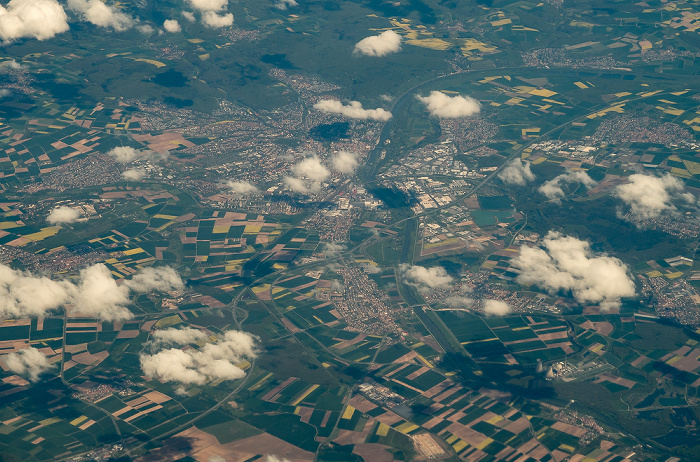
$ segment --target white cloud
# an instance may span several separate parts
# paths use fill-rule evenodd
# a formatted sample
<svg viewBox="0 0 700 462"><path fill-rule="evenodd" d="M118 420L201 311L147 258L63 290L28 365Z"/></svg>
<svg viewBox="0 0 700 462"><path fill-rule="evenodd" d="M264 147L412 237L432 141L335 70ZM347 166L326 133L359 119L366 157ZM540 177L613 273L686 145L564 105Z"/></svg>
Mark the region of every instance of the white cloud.
<svg viewBox="0 0 700 462"><path fill-rule="evenodd" d="M181 31L181 27L178 21L173 19L168 19L164 21L163 25L164 29L168 32L174 33L179 32Z"/></svg>
<svg viewBox="0 0 700 462"><path fill-rule="evenodd" d="M165 265L160 267L147 267L138 272L129 280L124 280L124 285L133 291L142 293L154 291L154 290L164 292L181 289L184 289L184 284L178 273L171 267Z"/></svg>
<svg viewBox="0 0 700 462"><path fill-rule="evenodd" d="M227 462L225 458L221 456L217 455L214 455L214 456L209 457L208 462Z"/></svg>
<svg viewBox="0 0 700 462"><path fill-rule="evenodd" d="M205 383L210 379L209 374L199 370L201 365L203 368L206 364L196 360L192 353L192 350L185 351L175 348L171 348L151 355L143 354L140 357L141 368L145 375L150 379L157 379L165 382L169 382L173 381L188 384L196 384L201 385ZM233 379L239 378L243 376L243 371L230 363L226 363L225 374L233 374ZM209 369L215 366L209 362Z"/></svg>
<svg viewBox="0 0 700 462"><path fill-rule="evenodd" d="M323 165L318 157L314 155L315 156L307 157L298 163L291 168L292 171L296 177L302 177L313 181L320 182L325 181L330 175L330 171Z"/></svg>
<svg viewBox="0 0 700 462"><path fill-rule="evenodd" d="M268 455L265 460L265 462L292 462L287 459L285 458L280 458L274 455Z"/></svg>
<svg viewBox="0 0 700 462"><path fill-rule="evenodd" d="M114 158L115 161L119 163L129 163L136 160L157 161L165 160L170 155L167 153L159 153L149 150L141 151L129 146L120 146L111 149L106 154Z"/></svg>
<svg viewBox="0 0 700 462"><path fill-rule="evenodd" d="M124 320L129 319L133 316L130 310L126 307L130 302L129 296L130 290L125 284L118 285L108 268L102 264L98 264L86 268L80 271L80 280L71 297L71 311L75 311L86 317L97 317L103 320Z"/></svg>
<svg viewBox="0 0 700 462"><path fill-rule="evenodd" d="M343 105L339 100L321 100L314 105L314 108L320 111L328 113L344 115L344 116L355 119L370 119L380 121L386 121L392 117L391 113L381 108L373 109L364 109L359 101L352 101L347 105Z"/></svg>
<svg viewBox="0 0 700 462"><path fill-rule="evenodd" d="M392 30L388 30L376 36L367 37L358 42L355 46L354 51L355 54L361 54L366 56L381 57L401 50L401 45L402 37Z"/></svg>
<svg viewBox="0 0 700 462"><path fill-rule="evenodd" d="M677 199L690 203L694 202L694 196L689 193L682 193L684 186L682 181L668 174L661 177L657 177L640 174L629 175L628 183L617 186L615 193L629 208L630 215L636 219L648 219L655 218L668 211L672 211L676 209L672 202Z"/></svg>
<svg viewBox="0 0 700 462"><path fill-rule="evenodd" d="M570 291L579 303L597 303L605 309L619 306L622 298L635 296L635 287L627 266L617 258L592 252L589 243L570 236L564 236L556 232L549 232L543 240L542 248L524 246L517 257L511 260L511 265L522 272L515 280L524 285L535 285L552 293L560 291Z"/></svg>
<svg viewBox="0 0 700 462"><path fill-rule="evenodd" d="M147 173L145 170L136 168L125 170L122 174L122 178L129 181L140 181L146 177Z"/></svg>
<svg viewBox="0 0 700 462"><path fill-rule="evenodd" d="M154 32L154 28L151 26L147 24L141 24L136 27L139 32L146 35L150 35Z"/></svg>
<svg viewBox="0 0 700 462"><path fill-rule="evenodd" d="M30 347L8 354L3 357L5 364L10 371L21 376L25 376L32 382L37 382L42 374L53 367L49 362L46 356L37 349Z"/></svg>
<svg viewBox="0 0 700 462"><path fill-rule="evenodd" d="M339 151L331 160L332 165L333 169L341 173L348 174L354 173L358 166L359 166L358 157L356 153L349 152L345 151Z"/></svg>
<svg viewBox="0 0 700 462"><path fill-rule="evenodd" d="M336 256L341 252L342 252L348 249L345 245L334 243L326 243L324 247L323 252L326 256L333 257L331 256Z"/></svg>
<svg viewBox="0 0 700 462"><path fill-rule="evenodd" d="M68 30L67 16L62 6L56 0L11 0L6 7L0 6L0 38L5 41L9 41L21 38L35 38L39 40L45 40Z"/></svg>
<svg viewBox="0 0 700 462"><path fill-rule="evenodd" d="M188 0L191 6L197 10L204 11L221 11L227 8L228 4L228 0Z"/></svg>
<svg viewBox="0 0 700 462"><path fill-rule="evenodd" d="M498 300L489 299L485 299L483 302L484 313L488 315L499 316L504 316L511 312L511 307L505 302Z"/></svg>
<svg viewBox="0 0 700 462"><path fill-rule="evenodd" d="M538 188L538 191L544 195L549 199L555 201L561 201L565 196L562 186L571 183L578 183L589 189L595 186L596 182L584 171L569 171L558 176L546 182Z"/></svg>
<svg viewBox="0 0 700 462"><path fill-rule="evenodd" d="M453 278L449 276L444 268L439 266L428 268L416 265L404 264L399 264L399 269L408 284L412 284L424 289L446 289L450 287L453 282Z"/></svg>
<svg viewBox="0 0 700 462"><path fill-rule="evenodd" d="M64 306L70 315L79 315L96 318L106 321L131 319L132 315L127 306L130 302L129 296L132 291L139 292L154 290L169 290L183 287L182 282L171 268L147 268L136 274L130 279L119 285L108 268L101 263L80 270L77 282L62 280L55 281L43 276L37 276L30 273L15 270L5 265L0 264L0 318L38 317Z"/></svg>
<svg viewBox="0 0 700 462"><path fill-rule="evenodd" d="M279 0L278 2L274 4L274 7L280 10L287 10L288 7L291 7L298 6L298 2L295 0Z"/></svg>
<svg viewBox="0 0 700 462"><path fill-rule="evenodd" d="M211 28L219 28L231 26L234 21L233 13L226 13L218 14L218 12L222 12L226 10L228 6L228 0L188 0L188 3L196 10L201 12L201 20L204 25ZM183 11L182 14L185 19L191 22L195 22L195 15L191 12Z"/></svg>
<svg viewBox="0 0 700 462"><path fill-rule="evenodd" d="M417 99L426 105L431 115L440 118L459 118L468 117L479 113L481 106L479 102L468 96L464 96L456 95L451 97L446 94L439 91L432 91L429 96L425 97L416 94Z"/></svg>
<svg viewBox="0 0 700 462"><path fill-rule="evenodd" d="M369 263L366 263L361 265L362 268L366 273L371 274L377 274L382 272L382 268L378 265L374 265Z"/></svg>
<svg viewBox="0 0 700 462"><path fill-rule="evenodd" d="M474 303L473 299L468 297L456 295L452 295L447 297L444 302L447 306L454 308L467 308L471 307Z"/></svg>
<svg viewBox="0 0 700 462"><path fill-rule="evenodd" d="M47 217L47 221L52 224L65 224L72 223L76 221L80 218L82 214L80 210L66 206L60 206L53 209Z"/></svg>
<svg viewBox="0 0 700 462"><path fill-rule="evenodd" d="M23 69L23 66L14 59L9 59L4 61L0 62L0 68L4 68L14 70L19 70Z"/></svg>
<svg viewBox="0 0 700 462"><path fill-rule="evenodd" d="M234 18L232 13L228 13L220 15L213 11L207 11L202 14L202 22L207 26L211 28L219 28L231 26L234 22Z"/></svg>
<svg viewBox="0 0 700 462"><path fill-rule="evenodd" d="M42 316L48 312L65 304L69 301L73 285L66 281L54 281L44 276L34 276L27 272L17 271L0 263L0 318L17 318Z"/></svg>
<svg viewBox="0 0 700 462"><path fill-rule="evenodd" d="M133 161L143 156L141 152L132 147L128 146L121 146L110 149L106 154L113 157L116 162L123 163L128 163Z"/></svg>
<svg viewBox="0 0 700 462"><path fill-rule="evenodd" d="M183 350L175 348L163 349L153 354L141 354L140 359L142 371L150 379L156 379L166 382L178 382L184 384L193 384L202 385L213 380L234 380L245 376L245 371L236 365L246 359L254 358L257 353L255 337L248 333L230 330L226 332L220 340L214 343L208 343L199 349L191 349Z"/></svg>
<svg viewBox="0 0 700 462"><path fill-rule="evenodd" d="M309 181L289 176L284 176L284 182L287 188L292 191L303 194L315 194L321 191L321 185L319 182Z"/></svg>
<svg viewBox="0 0 700 462"><path fill-rule="evenodd" d="M182 329L172 328L157 330L152 334L151 339L153 346L158 347L170 346L177 345L182 346L204 340L209 337L206 333L200 330L188 327Z"/></svg>
<svg viewBox="0 0 700 462"><path fill-rule="evenodd" d="M0 98L4 98L8 96L12 93L10 90L6 89L2 88L4 89L0 89Z"/></svg>
<svg viewBox="0 0 700 462"><path fill-rule="evenodd" d="M107 28L111 28L116 31L124 31L134 26L135 22L133 18L111 6L109 6L101 0L68 0L68 7L72 10L82 14L83 19L97 26Z"/></svg>
<svg viewBox="0 0 700 462"><path fill-rule="evenodd" d="M505 184L513 184L523 186L529 181L533 181L535 179L535 175L531 171L531 166L529 162L523 162L520 158L516 158L501 171L498 176Z"/></svg>
<svg viewBox="0 0 700 462"><path fill-rule="evenodd" d="M317 156L313 155L292 166L291 171L296 176L284 176L284 182L287 188L295 192L303 194L315 194L321 191L321 182L325 181L330 175L330 171L322 164Z"/></svg>
<svg viewBox="0 0 700 462"><path fill-rule="evenodd" d="M225 183L225 187L229 189L232 194L237 195L247 195L256 194L260 192L260 191L256 186L251 183L247 181L241 181L229 180Z"/></svg>
<svg viewBox="0 0 700 462"><path fill-rule="evenodd" d="M303 180L288 176L284 176L284 181L287 188L294 192L303 193L307 192L308 190L306 183Z"/></svg>

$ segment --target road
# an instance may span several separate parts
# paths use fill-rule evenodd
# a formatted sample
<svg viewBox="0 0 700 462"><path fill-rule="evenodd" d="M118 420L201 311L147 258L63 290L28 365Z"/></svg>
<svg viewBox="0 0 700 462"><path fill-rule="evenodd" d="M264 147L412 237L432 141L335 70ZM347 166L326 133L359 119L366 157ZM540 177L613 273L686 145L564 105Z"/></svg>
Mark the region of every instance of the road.
<svg viewBox="0 0 700 462"><path fill-rule="evenodd" d="M415 219L415 226L406 225L404 232L404 239L401 256L402 262L413 263L412 251L417 233L418 218L441 211L458 203L467 197L476 193L500 173L505 166L533 144L572 123L585 119L590 115L621 103L619 101L611 104L602 104L584 115L567 121L541 134L537 138L529 140L512 153L495 171L491 172L467 192L457 197L454 201L430 210L399 219L388 225L390 229ZM376 145L369 155L360 176L365 184L373 184L381 164L381 154L394 130L395 119L391 118L383 125ZM435 77L414 86L402 94L394 103L391 108L392 113L398 113L408 107L412 101L417 90L440 81L452 78L457 75L484 72L496 73L511 69L519 69L512 67L483 71L462 71ZM446 352L460 355L464 353L456 350L442 333L441 329L427 316L416 300L414 311ZM248 381L250 372L239 385L213 406L186 423L167 433L171 435L181 431L217 409L230 400ZM321 262L313 262L296 266L294 270L318 264L327 264L331 261L342 259L343 255L348 255L361 246L377 238L372 236L348 251L342 253L339 257ZM108 412L96 405L92 406L106 413L114 424L117 434L122 437L116 421ZM330 200L345 189L345 183L325 199ZM63 368L65 358L63 356L61 366L61 379L65 385L69 386L64 377ZM628 99L628 103L643 99L644 96ZM277 270L271 274L281 275L288 270ZM241 292L233 303L234 311L236 303L244 292ZM255 362L253 358L249 372L255 368ZM64 318L64 348L66 323ZM605 72L598 69L594 72Z"/></svg>
<svg viewBox="0 0 700 462"><path fill-rule="evenodd" d="M390 224L388 228L394 227L412 219L432 214L453 206L462 200L476 193L502 171L512 160L521 155L524 150L555 132L573 123L586 119L591 115L624 102L629 103L658 95L649 95L601 104L595 107L590 111L578 117L569 120L541 134L536 138L529 140L509 156L495 171L491 172L469 191L457 197L454 201L418 214L398 220ZM377 144L368 156L367 161L360 175L363 181L368 184L374 182L378 169L381 164L380 160L381 153L386 145L386 140L390 139L393 129L395 119L391 118L383 124ZM436 77L414 86L405 92L396 100L391 109L392 113L405 109L414 97L416 90L442 80L448 79L458 75L483 72L494 73L510 70L523 69L519 67L503 67L484 71L461 71ZM596 69L576 69L582 72L595 72L604 73L606 70ZM620 74L624 72L615 72Z"/></svg>
<svg viewBox="0 0 700 462"><path fill-rule="evenodd" d="M67 323L68 319L67 312L64 308L63 319L63 341L61 353L60 374L60 380L67 389L71 389L70 385L65 378L65 363L66 343ZM118 436L122 445L128 456L129 460L131 460L131 449L126 445L125 440L118 425L116 418L109 412L98 405L97 404L84 401L85 404L106 414L114 426L115 432Z"/></svg>
<svg viewBox="0 0 700 462"><path fill-rule="evenodd" d="M573 123L586 119L591 115L610 107L619 105L621 101L599 105L583 115L569 120L542 133L536 138L529 140L517 149L495 170L491 172L466 193L456 197L453 201L433 209L416 214L411 214L407 217L399 219L388 225L387 229L394 228L412 220L416 223L414 227L407 223L404 230L404 236L401 255L401 263L413 264L413 251L418 234L418 218L439 212L455 205L466 198L476 193L482 188L489 183L514 159L521 156L524 150L555 132ZM381 165L381 154L393 132L395 118L391 118L383 125L376 145L369 155L366 163L360 176L366 184L374 183L378 170ZM417 306L413 310L446 353L454 353L458 358L465 353L459 352L449 343L439 327L428 317L421 307ZM416 90L442 80L451 78L457 75L469 73L471 71L461 71L433 78L417 85L404 92L396 101L391 108L391 113L398 113L401 109L406 109L414 97ZM628 103L644 99L649 96L641 96L625 100ZM375 237L370 237L350 251L370 242ZM487 71L497 73L511 68L501 68ZM418 305L418 300L406 300L411 305ZM467 364L457 364L461 368ZM404 294L408 288L404 287Z"/></svg>

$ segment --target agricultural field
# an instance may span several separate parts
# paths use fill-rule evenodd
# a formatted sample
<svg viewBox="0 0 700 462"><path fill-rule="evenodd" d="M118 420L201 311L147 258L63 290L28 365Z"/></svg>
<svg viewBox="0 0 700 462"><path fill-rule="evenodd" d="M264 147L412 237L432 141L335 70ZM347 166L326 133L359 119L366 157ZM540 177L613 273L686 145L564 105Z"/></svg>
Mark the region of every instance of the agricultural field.
<svg viewBox="0 0 700 462"><path fill-rule="evenodd" d="M94 2L12 1L0 7L0 362L0 461L217 461L306 462L648 460L699 460L700 384L700 82L700 8L695 1L444 0L326 0L99 2L104 17L96 18ZM39 26L17 12L19 5L54 9Z"/></svg>

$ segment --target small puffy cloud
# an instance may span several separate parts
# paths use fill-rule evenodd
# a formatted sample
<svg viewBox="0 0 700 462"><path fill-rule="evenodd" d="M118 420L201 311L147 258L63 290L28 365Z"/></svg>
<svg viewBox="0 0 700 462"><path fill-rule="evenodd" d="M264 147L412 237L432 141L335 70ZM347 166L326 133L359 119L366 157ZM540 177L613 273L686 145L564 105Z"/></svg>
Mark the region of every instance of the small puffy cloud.
<svg viewBox="0 0 700 462"><path fill-rule="evenodd" d="M154 28L151 26L147 24L141 24L136 27L136 28L139 32L145 35L150 35L154 32Z"/></svg>
<svg viewBox="0 0 700 462"><path fill-rule="evenodd" d="M530 162L523 162L520 158L516 158L501 171L498 176L505 184L513 184L523 186L529 181L533 181L535 177L531 170Z"/></svg>
<svg viewBox="0 0 700 462"><path fill-rule="evenodd" d="M457 309L463 309L470 308L474 304L474 300L468 297L457 295L453 295L447 297L444 301L445 305Z"/></svg>
<svg viewBox="0 0 700 462"><path fill-rule="evenodd" d="M306 193L308 190L307 185L305 181L300 179L288 176L285 176L284 179L285 186L290 190L294 192L301 193Z"/></svg>
<svg viewBox="0 0 700 462"><path fill-rule="evenodd" d="M320 182L325 181L330 176L330 172L321 162L317 156L312 156L304 159L292 167L291 169L295 176L305 178L313 181Z"/></svg>
<svg viewBox="0 0 700 462"><path fill-rule="evenodd" d="M549 232L543 240L542 247L522 247L518 256L511 260L511 266L520 270L516 281L524 285L535 285L551 293L562 291L570 291L575 299L581 304L596 303L605 309L619 306L622 298L635 296L635 285L629 274L628 268L620 259L602 254L595 254L590 248L589 243L570 236L565 236L555 232Z"/></svg>
<svg viewBox="0 0 700 462"><path fill-rule="evenodd" d="M412 284L424 289L446 289L450 287L453 282L453 278L449 276L444 268L439 266L435 267L427 268L418 265L400 264L399 269L408 284Z"/></svg>
<svg viewBox="0 0 700 462"><path fill-rule="evenodd" d="M214 455L214 456L209 457L208 462L227 462L225 458L221 456L217 455Z"/></svg>
<svg viewBox="0 0 700 462"><path fill-rule="evenodd" d="M305 194L314 194L320 192L321 188L321 182L326 180L330 176L330 172L320 161L316 155L304 159L290 168L295 177L287 176L284 179L286 187L294 192Z"/></svg>
<svg viewBox="0 0 700 462"><path fill-rule="evenodd" d="M544 195L549 199L555 201L561 201L565 196L562 186L566 184L574 183L578 183L589 189L595 186L596 182L584 171L571 171L559 175L551 180L548 181L538 188L538 191Z"/></svg>
<svg viewBox="0 0 700 462"><path fill-rule="evenodd" d="M164 329L155 331L152 335L151 338L152 345L156 348L166 346L182 346L194 343L207 339L208 335L203 331L189 327L181 329L173 328Z"/></svg>
<svg viewBox="0 0 700 462"><path fill-rule="evenodd" d="M221 11L225 9L228 5L228 0L188 0L190 5L197 10L204 11Z"/></svg>
<svg viewBox="0 0 700 462"><path fill-rule="evenodd" d="M169 155L168 153L159 153L149 150L141 151L129 146L121 146L110 149L106 154L113 158L117 163L129 163L138 160L158 161L167 159Z"/></svg>
<svg viewBox="0 0 700 462"><path fill-rule="evenodd" d="M137 273L129 280L124 280L124 285L135 292L143 293L150 292L154 290L164 292L181 289L184 289L184 284L178 273L172 267L166 266L160 267L147 267Z"/></svg>
<svg viewBox="0 0 700 462"><path fill-rule="evenodd" d="M345 245L334 243L326 243L324 247L323 252L326 256L336 256L340 253L348 249Z"/></svg>
<svg viewBox="0 0 700 462"><path fill-rule="evenodd" d="M274 4L274 7L278 9L283 11L290 7L298 6L298 2L295 0L279 0L278 2Z"/></svg>
<svg viewBox="0 0 700 462"><path fill-rule="evenodd" d="M376 36L367 37L358 42L355 46L354 53L367 56L382 57L401 50L401 45L402 37L392 30L388 30Z"/></svg>
<svg viewBox="0 0 700 462"><path fill-rule="evenodd" d="M5 88L1 89L0 90L0 98L4 98L8 96L12 93L9 89L3 89Z"/></svg>
<svg viewBox="0 0 700 462"><path fill-rule="evenodd" d="M488 299L483 300L483 309L485 314L495 316L504 316L511 312L511 307L505 302L498 300Z"/></svg>
<svg viewBox="0 0 700 462"><path fill-rule="evenodd" d="M4 69L19 70L23 69L23 66L14 59L10 59L0 62L0 69Z"/></svg>
<svg viewBox="0 0 700 462"><path fill-rule="evenodd" d="M354 173L359 165L357 154L350 152L344 151L340 151L336 154L335 154L331 160L332 165L334 170L341 173L348 174Z"/></svg>
<svg viewBox="0 0 700 462"><path fill-rule="evenodd" d="M68 303L73 288L72 284L66 281L55 281L43 276L35 276L30 273L15 270L0 263L0 318L12 318L35 317L43 316L48 312Z"/></svg>
<svg viewBox="0 0 700 462"><path fill-rule="evenodd" d="M309 181L289 176L285 176L284 179L285 186L290 190L297 193L304 194L315 194L321 191L321 185L319 182Z"/></svg>
<svg viewBox="0 0 700 462"><path fill-rule="evenodd" d="M49 362L46 356L37 349L31 347L6 355L3 358L6 366L8 370L22 376L26 377L32 382L37 382L42 374L53 367Z"/></svg>
<svg viewBox="0 0 700 462"><path fill-rule="evenodd" d="M183 287L182 282L170 268L147 268L120 285L114 279L110 270L103 264L96 264L81 270L77 281L61 280L55 281L43 276L34 275L28 272L18 271L0 263L0 318L38 317L64 306L70 315L78 314L89 317L94 317L107 321L130 319L133 315L127 307L130 302L130 293L154 290L169 290Z"/></svg>
<svg viewBox="0 0 700 462"><path fill-rule="evenodd" d="M182 281L173 268L167 267L154 268L149 267L136 274L119 285L105 265L97 264L86 268L80 271L80 280L73 292L71 299L71 311L76 311L84 316L96 317L106 321L121 321L132 318L133 314L127 307L130 303L131 292L142 293L158 290L163 292L184 287Z"/></svg>
<svg viewBox="0 0 700 462"><path fill-rule="evenodd" d="M68 30L67 16L62 6L56 0L11 0L6 7L0 6L0 38L4 41L10 41L21 38L35 38L39 40L45 40Z"/></svg>
<svg viewBox="0 0 700 462"><path fill-rule="evenodd" d="M53 209L47 217L47 221L52 224L65 224L72 223L76 221L80 218L82 214L80 210L66 206L60 206Z"/></svg>
<svg viewBox="0 0 700 462"><path fill-rule="evenodd" d="M124 31L133 27L135 23L134 19L124 13L119 11L114 7L108 5L101 0L68 0L68 7L72 10L81 13L83 19L97 26L107 28L111 28L116 31Z"/></svg>
<svg viewBox="0 0 700 462"><path fill-rule="evenodd" d="M386 121L392 117L391 113L381 108L373 109L364 109L359 101L352 101L347 105L343 105L339 100L322 100L314 104L314 108L323 112L342 115L354 119L370 119L380 121Z"/></svg>
<svg viewBox="0 0 700 462"><path fill-rule="evenodd" d="M173 19L166 19L163 24L163 28L168 32L174 33L179 32L181 31L181 27L178 21Z"/></svg>
<svg viewBox="0 0 700 462"><path fill-rule="evenodd" d="M76 311L85 317L97 317L106 321L119 321L130 319L133 315L127 306L130 302L130 290L125 284L118 285L108 268L102 264L98 264L86 268L80 271L80 280L71 297L72 310Z"/></svg>
<svg viewBox="0 0 700 462"><path fill-rule="evenodd" d="M122 146L113 148L107 152L107 155L113 157L116 162L123 163L128 163L133 161L143 156L141 152L132 147L128 146Z"/></svg>
<svg viewBox="0 0 700 462"><path fill-rule="evenodd" d="M192 353L192 350L184 351L180 349L172 348L151 355L143 354L140 357L141 368L144 374L150 379L157 379L166 382L177 382L187 384L196 384L201 385L212 379L209 373L199 369L201 365L203 367L207 364L202 361L197 361ZM241 378L244 374L243 370L228 362L222 366L226 369L221 371L223 373L215 374L215 378L220 378L232 374L232 379ZM215 368L214 364L209 364L209 370Z"/></svg>
<svg viewBox="0 0 700 462"><path fill-rule="evenodd" d="M234 18L232 13L228 13L220 15L213 11L207 11L202 14L202 21L207 27L214 28L219 28L231 26L234 22Z"/></svg>
<svg viewBox="0 0 700 462"><path fill-rule="evenodd" d="M431 115L440 118L459 118L468 117L479 113L481 108L480 103L471 97L458 95L450 96L439 91L432 91L429 96L425 97L417 95L417 99L426 105Z"/></svg>
<svg viewBox="0 0 700 462"><path fill-rule="evenodd" d="M161 349L153 354L141 353L140 360L142 371L150 379L155 379L167 382L202 385L215 380L235 380L245 376L244 370L237 366L242 360L254 358L257 354L256 343L256 338L245 332L231 330L224 333L223 337L216 342L206 344L199 349L190 349L184 350L176 348ZM173 335L182 335L178 333Z"/></svg>
<svg viewBox="0 0 700 462"><path fill-rule="evenodd" d="M683 193L684 185L682 181L668 174L661 177L657 177L640 174L629 175L628 183L620 185L616 188L615 193L629 208L630 215L635 219L650 219L655 218L668 211L672 211L676 209L672 202L677 199L690 203L694 202L694 196L689 193Z"/></svg>
<svg viewBox="0 0 700 462"><path fill-rule="evenodd" d="M280 458L275 455L268 455L265 460L265 462L292 462L287 459L285 458Z"/></svg>
<svg viewBox="0 0 700 462"><path fill-rule="evenodd" d="M147 172L144 169L134 168L125 170L122 174L122 178L129 181L140 181L147 176Z"/></svg>
<svg viewBox="0 0 700 462"><path fill-rule="evenodd" d="M219 28L231 26L234 21L233 13L225 13L219 14L219 12L223 12L228 7L228 0L188 0L188 2L192 8L201 12L201 20L204 25L211 28ZM191 22L195 21L194 13L183 11L182 14L185 19Z"/></svg>
<svg viewBox="0 0 700 462"><path fill-rule="evenodd" d="M230 180L225 183L225 187L229 189L232 194L240 196L256 194L260 192L260 191L256 186L249 182L245 181Z"/></svg>
<svg viewBox="0 0 700 462"><path fill-rule="evenodd" d="M377 274L382 272L382 268L378 265L374 264L366 263L362 265L361 265L363 270L367 273L370 274Z"/></svg>

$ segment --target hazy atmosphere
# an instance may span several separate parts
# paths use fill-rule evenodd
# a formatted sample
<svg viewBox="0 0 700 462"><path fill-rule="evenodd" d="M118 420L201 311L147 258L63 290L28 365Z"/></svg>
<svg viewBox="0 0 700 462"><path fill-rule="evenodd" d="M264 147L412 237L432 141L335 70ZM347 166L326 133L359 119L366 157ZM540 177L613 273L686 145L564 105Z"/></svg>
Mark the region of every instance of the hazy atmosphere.
<svg viewBox="0 0 700 462"><path fill-rule="evenodd" d="M700 5L695 1L509 0L0 0L0 462L118 462L667 461L700 461Z"/></svg>

